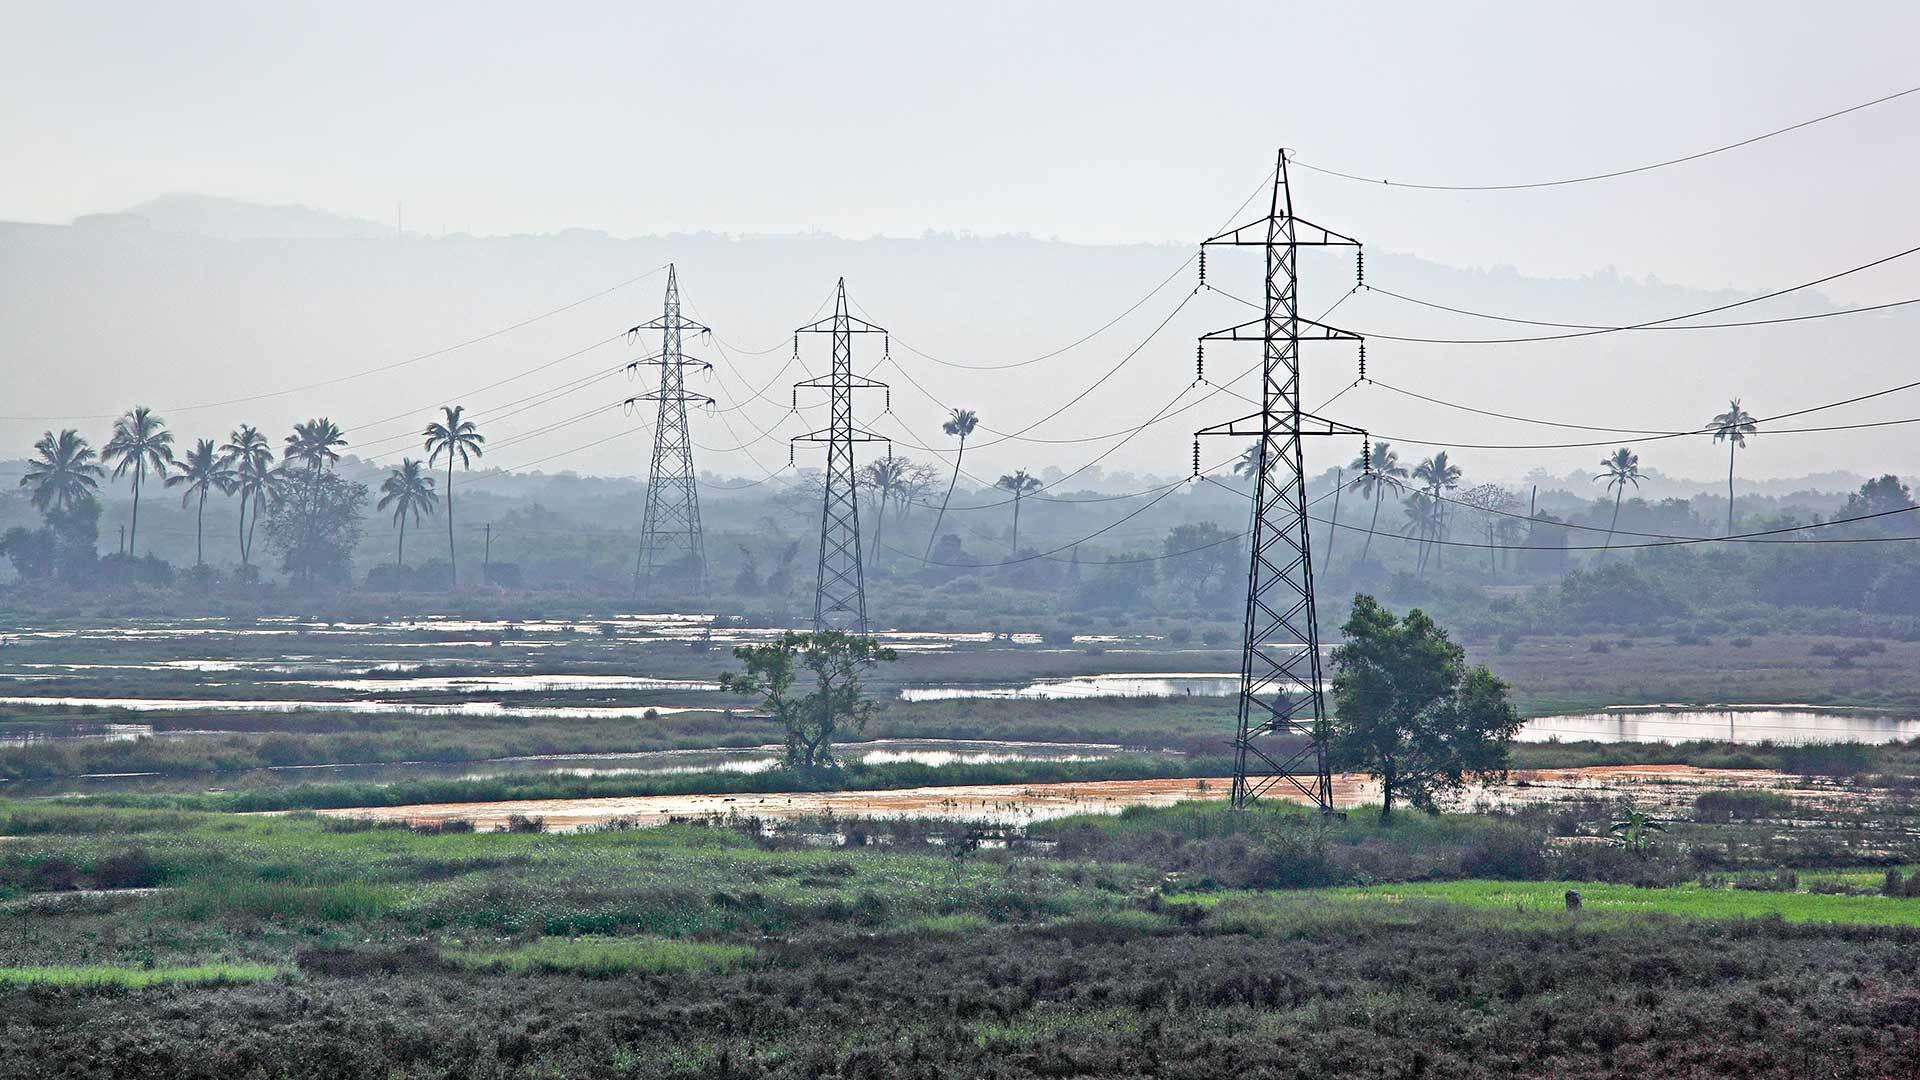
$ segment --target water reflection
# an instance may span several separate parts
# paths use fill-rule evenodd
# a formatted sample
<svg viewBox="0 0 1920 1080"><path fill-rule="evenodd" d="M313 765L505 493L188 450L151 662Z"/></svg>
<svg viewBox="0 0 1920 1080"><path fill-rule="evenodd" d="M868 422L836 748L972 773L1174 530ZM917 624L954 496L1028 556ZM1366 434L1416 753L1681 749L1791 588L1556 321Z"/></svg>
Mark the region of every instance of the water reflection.
<svg viewBox="0 0 1920 1080"><path fill-rule="evenodd" d="M1868 710L1787 708L1665 708L1620 707L1583 714L1529 719L1518 736L1523 741L1678 742L1703 739L1748 744L1769 741L1782 744L1849 742L1878 744L1920 737L1920 718L1885 714Z"/></svg>
<svg viewBox="0 0 1920 1080"><path fill-rule="evenodd" d="M1225 697L1237 692L1241 676L1235 673L1114 673L1037 680L1022 686L973 686L911 687L901 691L900 697L907 701L930 701L966 699L1031 700L1062 700L1119 697Z"/></svg>

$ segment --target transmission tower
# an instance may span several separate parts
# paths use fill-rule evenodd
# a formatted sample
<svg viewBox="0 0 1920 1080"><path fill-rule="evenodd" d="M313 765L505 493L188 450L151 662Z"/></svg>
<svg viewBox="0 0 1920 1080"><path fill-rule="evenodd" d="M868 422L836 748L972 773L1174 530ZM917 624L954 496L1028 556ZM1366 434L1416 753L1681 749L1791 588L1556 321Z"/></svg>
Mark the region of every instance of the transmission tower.
<svg viewBox="0 0 1920 1080"><path fill-rule="evenodd" d="M1205 282L1205 249L1209 246L1262 247L1265 253L1263 317L1201 336L1201 350L1207 340L1259 342L1264 350L1261 411L1196 433L1257 438L1250 558L1231 805L1240 810L1278 783L1290 784L1326 813L1333 807L1306 499L1302 436L1365 433L1302 411L1300 396L1300 346L1307 342L1360 342L1361 337L1299 316L1297 255L1301 247L1360 246L1358 241L1294 217L1284 148L1278 156L1269 214L1203 242L1200 275ZM1298 748L1287 736L1305 737ZM1198 442L1195 438L1195 470L1198 475Z"/></svg>
<svg viewBox="0 0 1920 1080"><path fill-rule="evenodd" d="M639 551L637 556L633 589L635 600L655 594L659 576L671 571L686 590L703 599L706 593L706 566L687 408L688 403L713 405L712 398L685 390L684 371L689 367L710 371L710 363L686 357L681 346L684 331L707 332L710 328L682 316L676 269L670 263L662 316L631 328L630 337L652 329L662 333L661 351L628 364L630 373L648 365L660 368L656 390L627 399L629 409L644 401L657 402L657 414Z"/></svg>
<svg viewBox="0 0 1920 1080"><path fill-rule="evenodd" d="M855 427L853 416L853 392L857 389L887 389L887 384L853 374L851 336L877 333L883 335L883 350L891 350L886 330L849 314L844 279L839 279L833 315L795 330L795 357L799 350L799 333L831 333L832 365L829 376L795 383L795 403L799 388L827 388L830 400L829 427L792 438L794 442L826 442L827 461L813 630L842 630L864 635L868 627L853 445L857 443L886 442L891 457L891 439Z"/></svg>

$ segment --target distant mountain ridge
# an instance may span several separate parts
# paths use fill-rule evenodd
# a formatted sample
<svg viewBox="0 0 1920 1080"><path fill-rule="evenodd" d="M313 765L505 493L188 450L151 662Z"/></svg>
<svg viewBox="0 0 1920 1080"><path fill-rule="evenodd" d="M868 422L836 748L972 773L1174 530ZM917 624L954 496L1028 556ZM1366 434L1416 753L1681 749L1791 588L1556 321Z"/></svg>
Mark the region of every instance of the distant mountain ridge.
<svg viewBox="0 0 1920 1080"><path fill-rule="evenodd" d="M80 216L74 220L74 227L142 227L161 232L190 234L223 239L366 239L394 236L395 228L298 204L270 205L195 193L167 193L118 212Z"/></svg>

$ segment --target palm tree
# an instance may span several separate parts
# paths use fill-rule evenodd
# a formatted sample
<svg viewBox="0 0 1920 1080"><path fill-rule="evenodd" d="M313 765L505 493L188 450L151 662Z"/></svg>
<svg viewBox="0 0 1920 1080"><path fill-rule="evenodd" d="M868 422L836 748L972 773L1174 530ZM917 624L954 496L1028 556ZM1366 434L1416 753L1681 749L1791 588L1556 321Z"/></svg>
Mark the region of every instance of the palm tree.
<svg viewBox="0 0 1920 1080"><path fill-rule="evenodd" d="M1374 443L1370 456L1370 472L1368 455L1357 459L1349 466L1361 471L1349 487L1360 492L1362 497L1371 499L1374 504L1366 542L1363 546L1362 566L1367 562L1371 541L1376 530L1380 505L1389 492L1400 490L1408 476L1408 470L1399 463L1396 452L1385 442Z"/></svg>
<svg viewBox="0 0 1920 1080"><path fill-rule="evenodd" d="M1018 555L1018 534L1020 503L1024 497L1040 489L1043 485L1039 479L1028 474L1026 470L1020 469L1011 474L1001 476L995 483L996 488L1011 492L1013 496L1012 554Z"/></svg>
<svg viewBox="0 0 1920 1080"><path fill-rule="evenodd" d="M978 419L975 411L955 408L948 420L943 423L942 428L945 433L958 438L959 445L954 462L949 488L938 511L923 560L930 557L960 472L966 441L977 425Z"/></svg>
<svg viewBox="0 0 1920 1080"><path fill-rule="evenodd" d="M145 406L137 406L115 421L113 435L101 454L104 462L114 465L113 475L115 479L132 472L133 509L128 554L137 552L137 527L141 488L149 469L164 479L173 460L172 433L166 430L164 421Z"/></svg>
<svg viewBox="0 0 1920 1080"><path fill-rule="evenodd" d="M20 487L31 489L30 499L34 507L43 513L51 509L65 511L75 504L93 497L104 471L95 461L95 451L75 429L63 429L57 437L49 430L33 446L39 457L32 460L20 481Z"/></svg>
<svg viewBox="0 0 1920 1080"><path fill-rule="evenodd" d="M400 530L395 566L404 566L404 540L407 518L410 514L417 525L422 514L435 513L439 499L434 490L435 480L425 472L421 461L404 457L401 466L393 470L381 487L382 495L376 506L378 510L394 509L393 520Z"/></svg>
<svg viewBox="0 0 1920 1080"><path fill-rule="evenodd" d="M1729 410L1713 417L1709 424L1715 444L1725 439L1729 447L1729 492L1728 535L1732 535L1734 530L1734 457L1736 449L1745 447L1747 435L1756 434L1757 420L1742 408L1741 399L1735 398L1730 401Z"/></svg>
<svg viewBox="0 0 1920 1080"><path fill-rule="evenodd" d="M293 434L286 436L282 459L288 462L297 461L305 465L311 474L315 475L340 460L340 454L336 448L347 446L347 441L338 425L322 416L296 425Z"/></svg>
<svg viewBox="0 0 1920 1080"><path fill-rule="evenodd" d="M1234 475L1256 482L1260 474L1264 456L1264 440L1257 440L1249 445L1231 467Z"/></svg>
<svg viewBox="0 0 1920 1080"><path fill-rule="evenodd" d="M1604 550L1610 549L1625 488L1630 483L1638 490L1640 480L1645 478L1639 467L1639 457L1628 448L1620 447L1608 458L1602 460L1603 472L1594 476L1595 480L1606 479L1608 490L1615 494L1615 504Z"/></svg>
<svg viewBox="0 0 1920 1080"><path fill-rule="evenodd" d="M889 458L872 462L861 469L859 479L861 484L877 492L879 496L879 508L876 520L872 554L869 560L869 568L878 568L884 531L884 520L888 505L905 485L912 470L912 465L904 459Z"/></svg>
<svg viewBox="0 0 1920 1080"><path fill-rule="evenodd" d="M1433 524L1433 509L1436 504L1424 491L1412 490L1405 496L1402 506L1405 521L1400 531L1402 535L1418 537L1420 542L1418 546L1419 556L1417 569L1423 570L1427 554L1426 537Z"/></svg>
<svg viewBox="0 0 1920 1080"><path fill-rule="evenodd" d="M204 566L204 512L207 495L214 487L228 495L235 490L235 473L210 439L201 438L180 462L180 472L166 478L166 487L185 486L181 503L183 510L198 498L196 526L196 567Z"/></svg>
<svg viewBox="0 0 1920 1080"><path fill-rule="evenodd" d="M1435 534L1444 528L1446 492L1458 488L1463 474L1460 468L1450 463L1447 451L1443 450L1417 464L1411 477L1423 485L1431 501L1431 513ZM1444 552L1438 550L1436 544L1437 565L1444 566ZM1423 547L1422 565L1425 560Z"/></svg>
<svg viewBox="0 0 1920 1080"><path fill-rule="evenodd" d="M268 438L252 425L242 425L230 434L229 441L220 448L223 463L233 474L233 489L240 496L239 538L243 568L249 564L253 527L248 524L248 512L251 507L254 526L260 515L267 510L276 492L274 458Z"/></svg>
<svg viewBox="0 0 1920 1080"><path fill-rule="evenodd" d="M471 459L482 457L485 438L471 419L463 419L464 406L443 406L444 420L426 425L424 447L429 455L429 465L443 455L447 458L447 483L445 494L448 516L450 583L457 585L457 568L454 539L453 468L456 457L463 469L469 468Z"/></svg>

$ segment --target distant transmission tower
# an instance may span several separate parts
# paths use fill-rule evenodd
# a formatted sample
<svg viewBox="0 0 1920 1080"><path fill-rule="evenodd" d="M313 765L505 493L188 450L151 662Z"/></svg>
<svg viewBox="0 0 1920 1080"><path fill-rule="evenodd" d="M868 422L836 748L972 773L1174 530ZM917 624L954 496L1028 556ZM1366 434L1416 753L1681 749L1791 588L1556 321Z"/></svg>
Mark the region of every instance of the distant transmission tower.
<svg viewBox="0 0 1920 1080"><path fill-rule="evenodd" d="M1297 258L1300 247L1361 246L1358 241L1294 217L1284 148L1277 162L1269 214L1203 242L1200 275L1204 284L1206 246L1264 247L1265 251L1264 315L1259 319L1204 335L1200 340L1257 341L1263 346L1263 387L1261 411L1196 433L1258 438L1249 575L1231 805L1240 810L1278 783L1290 784L1327 813L1333 807L1307 510L1302 441L1304 435L1365 434L1361 431L1301 411L1299 346L1304 342L1361 341L1360 337L1299 316ZM1304 736L1297 750L1274 736ZM1194 466L1198 475L1198 438Z"/></svg>
<svg viewBox="0 0 1920 1080"><path fill-rule="evenodd" d="M832 366L829 376L795 383L795 401L799 388L826 388L830 393L829 427L792 438L794 442L825 442L828 449L813 630L842 630L864 635L868 629L853 444L887 441L891 457L891 440L853 426L853 390L867 388L886 389L887 385L852 373L852 334L883 334L883 350L891 350L885 329L849 315L844 278L839 279L833 316L796 329L794 355L798 355L800 333L830 333L832 337Z"/></svg>
<svg viewBox="0 0 1920 1080"><path fill-rule="evenodd" d="M644 366L659 366L657 389L626 400L629 407L643 401L657 402L658 406L639 552L637 556L633 588L635 600L656 595L659 576L671 573L685 592L704 598L706 594L706 562L686 404L714 404L711 398L685 390L684 373L688 367L710 370L711 364L684 356L682 344L683 331L707 332L709 328L682 316L676 269L670 264L662 316L631 328L630 337L651 329L663 333L660 353L631 362L627 368L633 372Z"/></svg>

